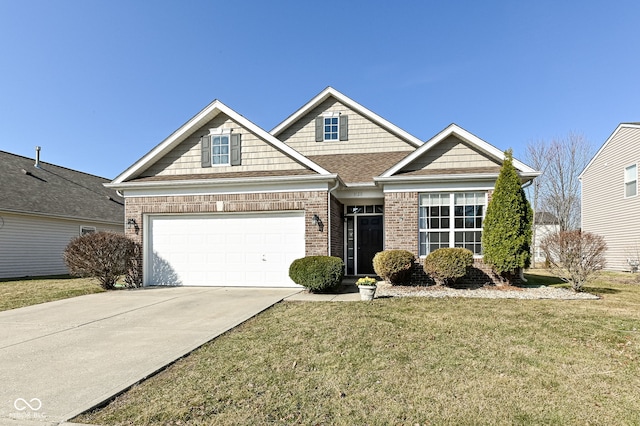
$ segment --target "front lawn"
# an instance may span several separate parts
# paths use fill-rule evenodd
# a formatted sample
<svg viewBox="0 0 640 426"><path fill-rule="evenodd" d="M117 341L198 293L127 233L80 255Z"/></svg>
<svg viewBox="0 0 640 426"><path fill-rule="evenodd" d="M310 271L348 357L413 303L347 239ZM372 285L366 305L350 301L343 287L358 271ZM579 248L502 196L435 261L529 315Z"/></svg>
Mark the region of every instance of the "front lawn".
<svg viewBox="0 0 640 426"><path fill-rule="evenodd" d="M619 282L617 275L605 276L586 290L603 296L601 300L591 301L424 298L380 299L370 302L287 302L279 304L210 343L114 400L101 410L73 419L79 422L108 425L308 424L458 424L640 424L640 287L629 274L629 283ZM534 272L529 278L534 284L538 278Z"/></svg>
<svg viewBox="0 0 640 426"><path fill-rule="evenodd" d="M73 278L66 276L58 276L56 277L45 277L5 280L0 280L0 311L12 309L46 302L99 292L103 291L95 279L85 278Z"/></svg>

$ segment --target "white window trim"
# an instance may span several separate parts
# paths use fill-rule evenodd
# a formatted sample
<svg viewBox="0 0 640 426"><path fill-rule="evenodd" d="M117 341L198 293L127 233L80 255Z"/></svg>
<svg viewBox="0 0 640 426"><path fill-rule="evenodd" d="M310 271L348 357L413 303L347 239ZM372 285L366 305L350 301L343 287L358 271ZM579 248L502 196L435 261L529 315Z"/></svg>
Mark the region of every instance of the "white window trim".
<svg viewBox="0 0 640 426"><path fill-rule="evenodd" d="M637 163L636 163L628 165L624 169L624 198L633 198L637 196L638 194L638 170ZM634 195L627 196L627 183L633 183L631 182L635 182L635 191ZM632 167L636 168L635 169L635 176L633 180L627 181L627 170Z"/></svg>
<svg viewBox="0 0 640 426"><path fill-rule="evenodd" d="M340 120L341 112L326 112L322 114L323 120L323 124L322 122L323 128L323 142L335 142L340 140ZM336 134L337 135L336 139L326 139L326 132L324 131L325 123L325 119L330 118L335 118L337 117L338 118L338 122L337 124L338 128Z"/></svg>
<svg viewBox="0 0 640 426"><path fill-rule="evenodd" d="M231 139L230 137L233 129L227 128L209 128L209 134L211 137L211 144L210 142L211 150L211 167L225 167L231 165ZM228 161L225 163L214 163L213 159L214 155L213 141L213 137L218 136L222 136L225 135L228 137Z"/></svg>
<svg viewBox="0 0 640 426"><path fill-rule="evenodd" d="M87 226L81 225L80 228L80 236L87 235L85 234L93 233L97 232L97 231L96 227L92 226Z"/></svg>
<svg viewBox="0 0 640 426"><path fill-rule="evenodd" d="M445 194L449 195L449 201L450 213L449 215L450 225L448 229L441 229L439 232L449 232L449 248L455 247L455 232L464 232L466 230L473 232L477 232L479 228L463 228L461 229L455 228L455 194L478 193L484 193L484 206L482 219L483 227L479 229L480 232L484 232L484 221L486 217L486 213L488 204L488 192L482 191L439 191L437 192L422 192L418 194L418 253L420 253L420 234L424 232L430 232L429 228L424 229L420 227L420 214L419 210L421 206L420 203L420 196L430 194ZM482 259L483 255L474 253L473 257L476 259ZM419 254L419 258L424 259L429 253L424 254ZM432 230L432 232L438 232L437 230Z"/></svg>

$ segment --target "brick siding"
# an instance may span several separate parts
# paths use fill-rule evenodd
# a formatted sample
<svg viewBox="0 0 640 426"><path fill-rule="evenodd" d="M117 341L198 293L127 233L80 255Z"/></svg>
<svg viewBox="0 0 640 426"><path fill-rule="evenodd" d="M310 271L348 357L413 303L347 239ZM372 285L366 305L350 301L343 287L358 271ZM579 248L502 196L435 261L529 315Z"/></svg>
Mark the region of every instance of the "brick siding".
<svg viewBox="0 0 640 426"><path fill-rule="evenodd" d="M227 213L238 212L261 212L301 210L305 211L305 255L324 255L328 254L327 211L327 191L306 191L298 192L243 194L201 195L138 197L125 198L125 219L132 218L136 221L137 229L126 229L124 234L143 245L144 222L143 217L148 214L191 214L223 212ZM338 213L338 219L332 216L332 229L340 231L333 232L332 239L333 247L337 247L342 234L341 220ZM318 215L324 226L322 230L311 223L314 214ZM343 253L341 248L335 255Z"/></svg>

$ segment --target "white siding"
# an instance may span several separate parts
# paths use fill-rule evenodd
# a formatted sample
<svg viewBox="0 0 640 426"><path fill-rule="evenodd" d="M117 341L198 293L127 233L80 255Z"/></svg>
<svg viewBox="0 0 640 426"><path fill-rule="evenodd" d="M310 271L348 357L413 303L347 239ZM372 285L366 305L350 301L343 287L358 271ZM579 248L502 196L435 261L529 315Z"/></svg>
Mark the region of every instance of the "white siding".
<svg viewBox="0 0 640 426"><path fill-rule="evenodd" d="M0 278L67 274L68 272L62 257L63 251L71 239L80 235L81 226L90 226L95 227L97 231L110 231L122 233L125 226L108 225L82 221L49 218L0 212L0 260Z"/></svg>
<svg viewBox="0 0 640 426"><path fill-rule="evenodd" d="M305 156L339 154L355 154L396 151L413 151L415 147L337 101L333 98L329 98L290 126L278 138ZM315 142L315 118L323 114L325 112L334 112L348 115L348 141L335 141Z"/></svg>
<svg viewBox="0 0 640 426"><path fill-rule="evenodd" d="M220 114L196 131L184 141L144 172L141 176L200 174L276 170L300 170L306 168L278 150L271 145L231 120L227 115ZM201 168L201 156L200 137L209 133L209 128L233 129L233 133L241 133L241 166L217 166L205 168Z"/></svg>
<svg viewBox="0 0 640 426"><path fill-rule="evenodd" d="M625 198L624 187L624 170L627 166L636 163L640 166L640 129L622 127L603 149L582 176L582 230L603 236L607 244L607 269L614 270L630 270L626 258L635 257L640 251L640 196Z"/></svg>

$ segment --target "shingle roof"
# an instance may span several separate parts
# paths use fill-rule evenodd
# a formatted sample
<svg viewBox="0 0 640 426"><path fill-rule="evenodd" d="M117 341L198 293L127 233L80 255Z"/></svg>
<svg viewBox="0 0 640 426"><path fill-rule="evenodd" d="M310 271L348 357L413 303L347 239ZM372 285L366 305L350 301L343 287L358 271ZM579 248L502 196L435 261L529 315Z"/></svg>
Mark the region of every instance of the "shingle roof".
<svg viewBox="0 0 640 426"><path fill-rule="evenodd" d="M310 160L327 170L333 173L337 173L346 184L355 183L371 183L374 177L378 176L405 157L414 151L391 152L372 153L354 154L324 155L308 156Z"/></svg>
<svg viewBox="0 0 640 426"><path fill-rule="evenodd" d="M102 183L109 183L106 179L40 161L40 168L35 168L35 160L6 152L0 150L0 210L56 216L122 224L124 221L124 200L113 190L104 187Z"/></svg>

